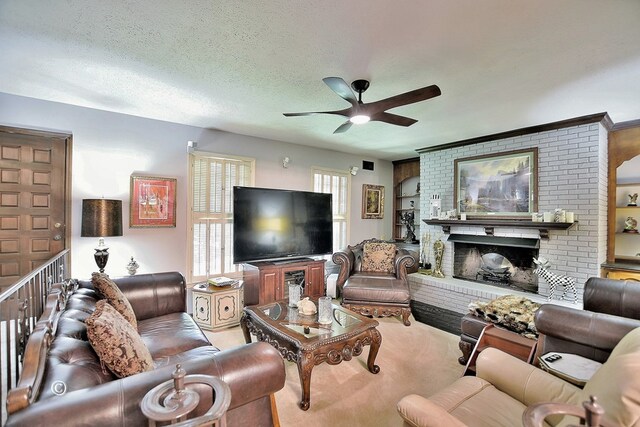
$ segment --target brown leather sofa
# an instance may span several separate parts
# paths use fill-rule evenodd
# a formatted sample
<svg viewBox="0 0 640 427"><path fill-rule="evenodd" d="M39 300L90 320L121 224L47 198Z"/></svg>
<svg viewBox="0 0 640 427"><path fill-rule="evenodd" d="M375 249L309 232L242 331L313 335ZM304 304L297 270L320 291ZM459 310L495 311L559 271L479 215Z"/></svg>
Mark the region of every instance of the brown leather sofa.
<svg viewBox="0 0 640 427"><path fill-rule="evenodd" d="M537 350L537 356L552 351L578 354L600 362L605 360L622 335L632 329L640 325L640 287L637 282L592 277L586 281L583 296L583 310L552 304L544 304L536 311L535 326L539 335ZM474 347L481 332L488 322L472 314L466 314L461 321L461 333L459 347L462 353L459 362L465 365Z"/></svg>
<svg viewBox="0 0 640 427"><path fill-rule="evenodd" d="M505 427L522 426L523 414L530 405L548 402L562 403L577 406L594 394L603 408L609 425L630 427L638 425L640 418L640 328L631 331L623 337L618 337L618 343L608 359L595 373L582 389L561 379L494 348L488 348L481 352L477 360L477 376L465 376L428 398L413 394L404 397L397 403L398 412L405 422L404 426L421 427L459 427L463 426L486 427ZM577 419L573 417L550 416L545 421L551 426L565 426L569 423L577 424Z"/></svg>
<svg viewBox="0 0 640 427"><path fill-rule="evenodd" d="M585 284L583 310L551 304L543 304L535 314L535 323L539 336L536 357L552 351L577 354L602 363L607 360L612 350L624 334L635 328L640 327L640 287L638 282L600 278L590 278Z"/></svg>
<svg viewBox="0 0 640 427"><path fill-rule="evenodd" d="M227 416L227 426L272 426L278 424L273 394L284 386L285 374L283 359L275 349L266 343L254 343L223 351L213 346L186 311L186 291L185 280L181 274L173 272L132 276L114 280L131 304L138 322L138 332L152 355L155 369L119 379L103 366L88 341L85 321L94 310L98 297L90 282L80 281L55 285L47 300L47 306L27 344L24 366L19 382L9 393L7 426L89 425L94 426L139 426L148 424L138 405L145 394L155 386L170 379L177 362L189 374L203 374L218 377L230 385L231 401ZM210 395L201 399L200 411L204 412L212 402Z"/></svg>
<svg viewBox="0 0 640 427"><path fill-rule="evenodd" d="M346 308L364 315L377 317L402 316L403 324L410 326L409 316L411 312L410 305L411 300L407 278L407 269L412 267L415 263L414 257L405 249L395 247L395 256L392 262L393 266L392 272L367 271L363 269L363 254L365 243L389 243L376 239L369 239L334 253L332 259L334 263L340 266L337 282L337 287L341 289L342 299L342 305Z"/></svg>

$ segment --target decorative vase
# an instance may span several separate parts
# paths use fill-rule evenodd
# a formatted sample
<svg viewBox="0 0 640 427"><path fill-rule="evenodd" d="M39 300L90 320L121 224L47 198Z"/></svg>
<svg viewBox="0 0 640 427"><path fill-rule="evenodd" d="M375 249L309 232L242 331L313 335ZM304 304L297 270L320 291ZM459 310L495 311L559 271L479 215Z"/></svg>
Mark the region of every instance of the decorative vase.
<svg viewBox="0 0 640 427"><path fill-rule="evenodd" d="M298 304L301 298L302 292L302 286L298 284L294 283L290 283L288 286L289 302L289 306L292 307L298 307Z"/></svg>
<svg viewBox="0 0 640 427"><path fill-rule="evenodd" d="M133 257L131 257L131 259L129 263L127 264L126 268L130 276L131 275L135 275L139 266L139 264L135 261Z"/></svg>
<svg viewBox="0 0 640 427"><path fill-rule="evenodd" d="M444 242L439 239L433 244L435 262L435 266L432 273L434 277L442 278L446 277L442 271L442 265L445 246Z"/></svg>

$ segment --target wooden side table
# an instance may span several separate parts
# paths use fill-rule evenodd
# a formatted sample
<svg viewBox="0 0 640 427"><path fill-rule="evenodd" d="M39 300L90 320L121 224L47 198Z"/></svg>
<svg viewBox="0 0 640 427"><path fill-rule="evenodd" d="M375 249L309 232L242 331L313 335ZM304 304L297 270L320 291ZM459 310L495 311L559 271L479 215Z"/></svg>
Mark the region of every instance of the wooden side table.
<svg viewBox="0 0 640 427"><path fill-rule="evenodd" d="M192 288L193 316L196 323L204 329L212 330L239 325L242 313L242 309L244 305L243 282L241 281L233 285L222 287L211 286L206 283L197 284Z"/></svg>
<svg viewBox="0 0 640 427"><path fill-rule="evenodd" d="M463 375L475 375L476 369L476 360L481 351L489 347L496 348L528 363L533 363L537 341L522 336L516 333L488 324L482 331L467 363Z"/></svg>

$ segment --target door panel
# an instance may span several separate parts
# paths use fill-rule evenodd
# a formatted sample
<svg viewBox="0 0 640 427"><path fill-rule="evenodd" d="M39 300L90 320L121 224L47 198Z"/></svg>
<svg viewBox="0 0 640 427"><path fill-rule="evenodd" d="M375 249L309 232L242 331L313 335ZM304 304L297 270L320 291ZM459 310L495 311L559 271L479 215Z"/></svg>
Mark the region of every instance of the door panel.
<svg viewBox="0 0 640 427"><path fill-rule="evenodd" d="M65 248L68 236L65 225L67 221L66 203L67 181L67 150L70 150L70 135L0 127L0 290L12 284L21 277L27 274Z"/></svg>

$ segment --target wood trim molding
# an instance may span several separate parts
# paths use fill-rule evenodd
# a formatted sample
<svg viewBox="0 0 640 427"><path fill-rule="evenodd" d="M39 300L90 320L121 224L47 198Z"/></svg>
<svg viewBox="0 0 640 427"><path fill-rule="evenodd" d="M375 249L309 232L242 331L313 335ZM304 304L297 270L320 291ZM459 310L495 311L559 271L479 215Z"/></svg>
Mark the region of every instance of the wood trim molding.
<svg viewBox="0 0 640 427"><path fill-rule="evenodd" d="M420 154L476 144L484 142L516 137L534 133L537 133L585 124L592 123L601 123L609 130L612 126L612 122L607 113L604 112L550 123L522 128L499 133L472 138L419 149L415 150Z"/></svg>
<svg viewBox="0 0 640 427"><path fill-rule="evenodd" d="M617 123L612 126L610 130L616 132L614 131L618 131L633 128L640 127L640 119L636 119L638 120L633 120L622 122Z"/></svg>
<svg viewBox="0 0 640 427"><path fill-rule="evenodd" d="M40 129L32 129L15 127L0 125L0 132L4 132L8 133L29 135L42 137L49 138L57 138L64 139L71 138L72 134L70 133Z"/></svg>
<svg viewBox="0 0 640 427"><path fill-rule="evenodd" d="M451 230L451 226L479 226L483 227L486 235L494 236L494 227L500 227L517 228L538 229L541 239L545 240L549 239L549 230L566 230L574 226L578 221L571 223L549 222L536 222L514 219L473 219L463 220L451 219L447 220L429 219L421 220L428 225L441 226L444 234L450 234Z"/></svg>
<svg viewBox="0 0 640 427"><path fill-rule="evenodd" d="M623 162L640 155L640 122L638 127L627 127L621 130L614 131L609 134L608 145L608 220L607 254L606 261L611 264L615 262L615 231L616 203L615 199L617 183L617 169Z"/></svg>

